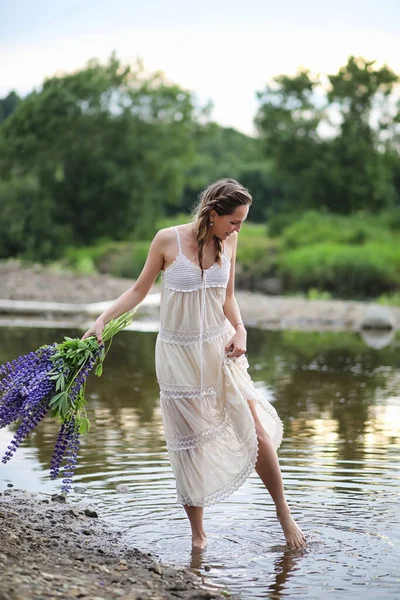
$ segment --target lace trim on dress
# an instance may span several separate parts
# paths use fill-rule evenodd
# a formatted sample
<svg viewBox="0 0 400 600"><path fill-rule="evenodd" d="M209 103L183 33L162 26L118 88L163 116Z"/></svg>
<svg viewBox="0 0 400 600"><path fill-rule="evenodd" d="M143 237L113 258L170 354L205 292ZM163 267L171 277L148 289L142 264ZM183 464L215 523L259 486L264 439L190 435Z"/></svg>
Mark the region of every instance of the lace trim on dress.
<svg viewBox="0 0 400 600"><path fill-rule="evenodd" d="M181 451L194 449L201 445L214 439L220 434L222 430L226 429L230 422L227 410L224 410L221 421L215 427L211 427L196 435L183 436L172 438L166 438L167 449L170 451Z"/></svg>
<svg viewBox="0 0 400 600"><path fill-rule="evenodd" d="M208 288L226 288L229 280L230 272L230 260L226 253L222 253L222 264L215 263L209 268L204 270L204 279L201 275L201 269L182 253L179 253L174 261L170 266L166 268L163 274L163 281L166 288L171 291L184 292L192 292L201 290L203 287Z"/></svg>
<svg viewBox="0 0 400 600"><path fill-rule="evenodd" d="M200 385L188 386L173 386L160 384L160 400L174 400L197 399L214 399L216 396L216 386L203 387L202 391Z"/></svg>
<svg viewBox="0 0 400 600"><path fill-rule="evenodd" d="M166 343L182 345L187 346L199 343L199 338L200 332L198 331L190 332L177 330L173 330L161 327L158 336L159 340ZM216 325L208 328L204 329L202 339L203 342L208 342L214 340L230 331L229 321L225 320Z"/></svg>
<svg viewBox="0 0 400 600"><path fill-rule="evenodd" d="M240 487L254 470L255 468L258 452L258 443L256 443L249 461L243 470L230 482L221 488L210 494L202 498L190 498L184 496L177 491L177 502L184 505L206 507L217 503L228 497Z"/></svg>

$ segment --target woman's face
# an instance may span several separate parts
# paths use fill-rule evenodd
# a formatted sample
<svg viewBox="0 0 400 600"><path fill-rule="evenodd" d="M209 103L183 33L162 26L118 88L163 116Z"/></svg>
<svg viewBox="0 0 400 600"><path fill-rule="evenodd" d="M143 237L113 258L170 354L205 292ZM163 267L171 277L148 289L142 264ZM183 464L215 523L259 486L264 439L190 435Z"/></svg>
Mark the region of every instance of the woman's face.
<svg viewBox="0 0 400 600"><path fill-rule="evenodd" d="M249 205L238 205L232 214L219 216L215 211L211 211L210 215L210 219L214 224L210 228L210 229L214 235L224 241L235 231L239 232L243 222L247 217L249 209Z"/></svg>

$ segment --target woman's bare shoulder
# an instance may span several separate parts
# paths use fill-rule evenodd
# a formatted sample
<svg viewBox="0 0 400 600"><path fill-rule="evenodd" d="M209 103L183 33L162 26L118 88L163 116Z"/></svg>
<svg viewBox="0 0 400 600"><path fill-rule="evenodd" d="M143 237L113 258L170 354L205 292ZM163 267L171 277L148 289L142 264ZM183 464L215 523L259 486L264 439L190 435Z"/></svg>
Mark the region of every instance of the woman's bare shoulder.
<svg viewBox="0 0 400 600"><path fill-rule="evenodd" d="M236 249L238 241L238 234L235 230L228 238L225 243L226 249L227 249L230 256L236 251Z"/></svg>
<svg viewBox="0 0 400 600"><path fill-rule="evenodd" d="M161 244L165 243L169 244L172 240L176 240L176 233L173 227L166 227L168 228L163 228L158 231L155 235L153 240Z"/></svg>

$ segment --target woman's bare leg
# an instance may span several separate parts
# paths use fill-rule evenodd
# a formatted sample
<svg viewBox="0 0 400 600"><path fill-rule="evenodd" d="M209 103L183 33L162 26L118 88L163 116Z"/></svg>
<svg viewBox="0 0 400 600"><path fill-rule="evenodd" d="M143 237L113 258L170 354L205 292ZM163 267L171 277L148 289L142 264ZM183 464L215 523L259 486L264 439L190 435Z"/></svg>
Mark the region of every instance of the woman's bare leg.
<svg viewBox="0 0 400 600"><path fill-rule="evenodd" d="M283 483L277 454L270 438L261 424L254 405L252 401L248 401L255 423L259 448L257 461L255 469L271 496L275 504L277 517L283 530L287 544L293 549L297 549L306 545L305 537L301 530L292 517L288 504L285 497Z"/></svg>
<svg viewBox="0 0 400 600"><path fill-rule="evenodd" d="M194 548L204 549L207 543L207 538L203 526L203 507L198 507L183 505L190 522L192 533L192 544Z"/></svg>

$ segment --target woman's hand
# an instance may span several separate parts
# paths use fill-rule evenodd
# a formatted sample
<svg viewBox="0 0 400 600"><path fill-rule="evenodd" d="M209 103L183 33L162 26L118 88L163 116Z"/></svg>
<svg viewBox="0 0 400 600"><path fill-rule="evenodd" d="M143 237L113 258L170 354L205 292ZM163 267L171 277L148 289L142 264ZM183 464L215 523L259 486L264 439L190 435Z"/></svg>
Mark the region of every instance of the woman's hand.
<svg viewBox="0 0 400 600"><path fill-rule="evenodd" d="M234 357L238 357L246 353L247 337L247 333L244 327L240 325L240 327L233 336L228 342L225 347L225 351L228 357L232 358Z"/></svg>
<svg viewBox="0 0 400 600"><path fill-rule="evenodd" d="M82 337L82 340L87 338L91 336L95 336L97 339L99 344L103 343L102 342L102 334L105 326L104 322L100 320L96 320L93 324L85 333Z"/></svg>

